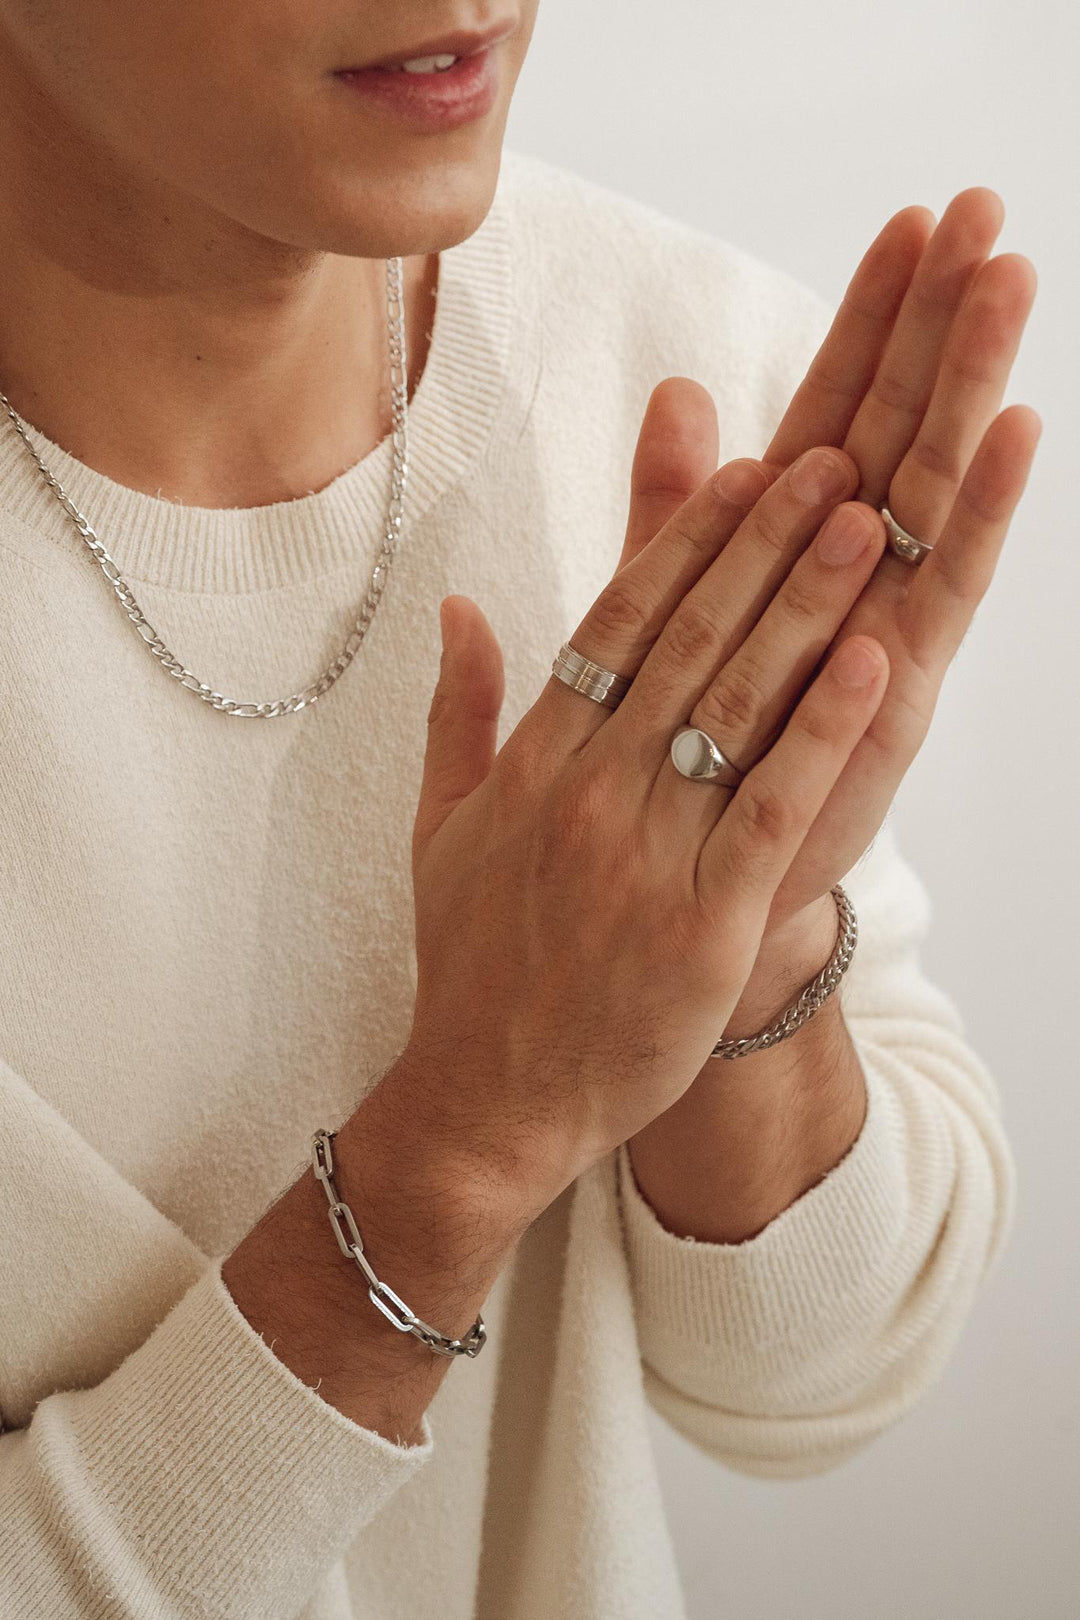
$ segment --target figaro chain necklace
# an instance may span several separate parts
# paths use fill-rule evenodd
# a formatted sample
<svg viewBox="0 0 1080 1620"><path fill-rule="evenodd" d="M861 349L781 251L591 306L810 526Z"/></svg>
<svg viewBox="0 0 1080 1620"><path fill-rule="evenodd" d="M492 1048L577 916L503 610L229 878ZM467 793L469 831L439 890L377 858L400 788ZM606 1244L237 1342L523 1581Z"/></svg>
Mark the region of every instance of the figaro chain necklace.
<svg viewBox="0 0 1080 1620"><path fill-rule="evenodd" d="M165 670L195 695L222 712L240 717L269 718L297 711L311 705L333 685L353 659L375 613L401 533L404 497L408 473L408 402L401 256L386 260L393 460L390 499L383 543L357 620L341 652L319 678L295 695L269 702L242 702L228 698L201 682L173 655L141 611L132 592L94 530L38 456L20 420L1 390L0 399L47 483L70 516L143 640Z"/></svg>

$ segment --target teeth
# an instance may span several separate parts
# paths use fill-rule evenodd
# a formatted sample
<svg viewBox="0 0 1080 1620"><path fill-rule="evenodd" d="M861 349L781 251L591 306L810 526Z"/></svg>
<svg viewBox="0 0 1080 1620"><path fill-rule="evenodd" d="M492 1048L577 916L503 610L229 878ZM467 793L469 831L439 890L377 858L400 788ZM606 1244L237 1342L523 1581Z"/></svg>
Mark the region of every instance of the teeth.
<svg viewBox="0 0 1080 1620"><path fill-rule="evenodd" d="M413 59L402 64L401 71L420 74L445 71L451 67L458 59L455 55L444 54Z"/></svg>

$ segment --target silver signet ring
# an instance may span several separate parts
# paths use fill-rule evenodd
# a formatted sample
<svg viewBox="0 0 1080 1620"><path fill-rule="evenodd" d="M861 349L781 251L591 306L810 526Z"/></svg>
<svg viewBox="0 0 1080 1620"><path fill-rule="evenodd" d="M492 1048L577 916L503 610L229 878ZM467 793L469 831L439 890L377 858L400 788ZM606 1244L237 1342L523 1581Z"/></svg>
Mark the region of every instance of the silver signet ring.
<svg viewBox="0 0 1080 1620"><path fill-rule="evenodd" d="M744 776L726 757L716 742L703 729L685 725L674 734L670 751L672 761L679 773L690 779L715 781L720 785L738 788Z"/></svg>
<svg viewBox="0 0 1080 1620"><path fill-rule="evenodd" d="M933 548L912 535L900 525L890 512L887 506L883 505L879 510L885 522L890 549L905 562L917 566Z"/></svg>

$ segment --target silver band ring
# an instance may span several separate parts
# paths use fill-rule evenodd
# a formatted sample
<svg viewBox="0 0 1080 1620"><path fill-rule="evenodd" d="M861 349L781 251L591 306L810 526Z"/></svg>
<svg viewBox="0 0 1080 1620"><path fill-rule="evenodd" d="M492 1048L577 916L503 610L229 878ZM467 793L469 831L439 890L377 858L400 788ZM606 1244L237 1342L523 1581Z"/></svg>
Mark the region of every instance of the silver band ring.
<svg viewBox="0 0 1080 1620"><path fill-rule="evenodd" d="M893 552L905 562L917 566L933 548L912 535L901 526L892 515L887 506L883 505L879 510L886 524L889 545Z"/></svg>
<svg viewBox="0 0 1080 1620"><path fill-rule="evenodd" d="M717 743L702 729L687 724L676 732L671 742L670 757L679 773L692 780L710 781L737 789L744 775L725 755ZM572 689L608 708L615 709L630 688L631 678L621 676L576 652L569 643L564 643L553 663L551 672Z"/></svg>
<svg viewBox="0 0 1080 1620"><path fill-rule="evenodd" d="M611 709L616 708L631 686L631 679L617 674L576 652L568 642L561 647L552 667L552 673L574 690Z"/></svg>
<svg viewBox="0 0 1080 1620"><path fill-rule="evenodd" d="M670 759L680 774L691 780L712 782L737 789L745 775L727 758L718 744L702 729L688 724L677 729L670 746ZM616 709L629 690L632 678L623 676L576 652L569 643L564 643L552 665L552 674L572 689L610 709ZM885 504L878 509L885 522L889 545L895 555L910 565L918 566L933 548L912 535L897 522Z"/></svg>

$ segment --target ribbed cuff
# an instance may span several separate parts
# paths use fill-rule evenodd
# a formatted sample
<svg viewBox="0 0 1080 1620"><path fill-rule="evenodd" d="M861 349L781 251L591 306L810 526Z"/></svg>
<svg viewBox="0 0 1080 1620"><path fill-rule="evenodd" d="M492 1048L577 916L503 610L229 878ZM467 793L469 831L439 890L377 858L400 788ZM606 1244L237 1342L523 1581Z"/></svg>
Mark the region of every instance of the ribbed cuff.
<svg viewBox="0 0 1080 1620"><path fill-rule="evenodd" d="M36 1450L36 1503L24 1502L40 1543L54 1548L81 1544L82 1582L143 1603L138 1612L220 1620L292 1620L357 1533L433 1455L433 1436L425 1413L420 1446L399 1446L347 1418L291 1372L241 1314L221 1276L221 1260L211 1264L150 1335L108 1378L90 1390L58 1393L41 1403L27 1437ZM69 1592L76 1573L38 1563L36 1574L23 1565L29 1585L20 1613L69 1613L59 1589Z"/></svg>
<svg viewBox="0 0 1080 1620"><path fill-rule="evenodd" d="M807 1344L822 1333L836 1331L849 1309L865 1310L867 1289L889 1286L890 1258L899 1248L907 1216L908 1191L904 1172L903 1121L874 1048L856 1040L866 1080L868 1104L862 1131L843 1159L822 1179L748 1241L725 1245L678 1236L664 1227L636 1184L626 1143L618 1149L618 1188L643 1355L663 1375L686 1365L688 1358L755 1351L785 1340Z"/></svg>

